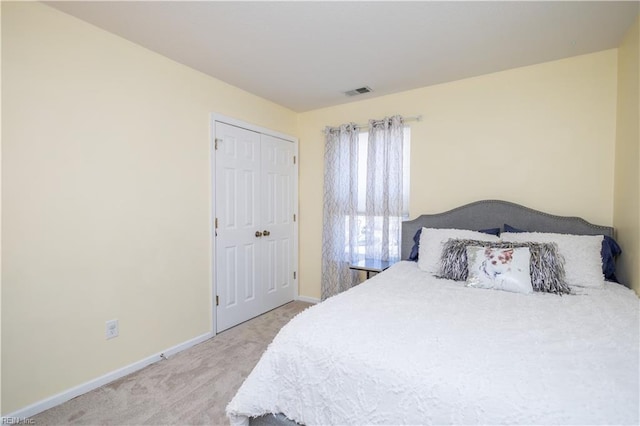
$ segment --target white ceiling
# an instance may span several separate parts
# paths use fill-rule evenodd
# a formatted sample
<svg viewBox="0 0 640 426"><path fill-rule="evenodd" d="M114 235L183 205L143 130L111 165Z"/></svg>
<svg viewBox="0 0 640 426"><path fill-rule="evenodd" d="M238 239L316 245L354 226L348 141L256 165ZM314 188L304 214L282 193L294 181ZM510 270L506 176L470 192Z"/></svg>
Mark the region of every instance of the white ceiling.
<svg viewBox="0 0 640 426"><path fill-rule="evenodd" d="M617 47L639 12L639 1L617 2L437 2L433 1L393 2L354 1L296 2L144 1L140 2L72 1L47 4L216 78L299 112L310 110L498 71ZM346 97L343 92L369 85L375 92L355 97Z"/></svg>

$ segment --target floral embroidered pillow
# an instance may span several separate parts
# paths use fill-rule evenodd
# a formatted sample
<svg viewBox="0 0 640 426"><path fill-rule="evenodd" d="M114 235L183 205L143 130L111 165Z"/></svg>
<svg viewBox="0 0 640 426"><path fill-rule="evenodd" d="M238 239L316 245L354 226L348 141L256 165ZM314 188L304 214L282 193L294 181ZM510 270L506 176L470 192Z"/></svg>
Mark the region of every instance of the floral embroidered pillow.
<svg viewBox="0 0 640 426"><path fill-rule="evenodd" d="M500 290L519 293L534 293L530 275L530 252L528 247L512 248L505 248L470 246L467 249L468 271L467 286L471 287Z"/></svg>

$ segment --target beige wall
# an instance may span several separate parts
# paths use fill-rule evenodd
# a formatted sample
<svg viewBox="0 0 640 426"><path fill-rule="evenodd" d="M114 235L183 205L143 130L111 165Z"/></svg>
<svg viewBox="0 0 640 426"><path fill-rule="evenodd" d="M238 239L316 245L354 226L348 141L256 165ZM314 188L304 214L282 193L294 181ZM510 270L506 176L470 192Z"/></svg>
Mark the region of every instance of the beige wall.
<svg viewBox="0 0 640 426"><path fill-rule="evenodd" d="M2 257L2 248L0 244L0 414L5 412L2 409L2 367L1 369L2 361L2 349L1 328L2 306ZM0 6L0 82L2 78L2 69L1 65L2 63L2 45L1 41L2 27L2 9ZM2 152L1 148L2 144L2 121L0 118L0 183L1 185L2 167ZM2 211L2 198L0 195L0 214ZM0 102L0 117L2 117L2 102ZM2 228L0 225L0 242L2 241ZM2 96L2 84L0 83L0 100Z"/></svg>
<svg viewBox="0 0 640 426"><path fill-rule="evenodd" d="M639 52L640 46L639 17L624 39L619 49L618 56L618 83L617 126L615 174L614 223L617 230L617 238L623 249L623 254L620 258L617 267L618 277L621 281L629 284L640 294L640 140L640 87Z"/></svg>
<svg viewBox="0 0 640 426"><path fill-rule="evenodd" d="M504 199L560 215L577 215L597 224L613 225L613 180L616 106L617 49L511 70L300 114L298 118L300 147L300 294L312 297L320 297L321 234L322 230L323 127L353 121L366 124L367 119L396 114L425 116L422 122L412 124L410 216L438 212L479 199Z"/></svg>
<svg viewBox="0 0 640 426"><path fill-rule="evenodd" d="M39 3L2 3L2 260L2 414L11 412L203 334L211 330L209 217L210 213L209 114L214 111L288 134L296 133L296 113L211 78ZM105 321L118 318L121 337L105 341Z"/></svg>

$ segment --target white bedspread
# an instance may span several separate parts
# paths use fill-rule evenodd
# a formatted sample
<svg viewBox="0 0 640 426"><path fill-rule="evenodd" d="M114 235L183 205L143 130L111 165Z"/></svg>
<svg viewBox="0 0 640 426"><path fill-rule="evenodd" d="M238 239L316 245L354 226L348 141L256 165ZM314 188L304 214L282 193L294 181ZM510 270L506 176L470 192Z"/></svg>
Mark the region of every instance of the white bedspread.
<svg viewBox="0 0 640 426"><path fill-rule="evenodd" d="M247 424L249 417L281 412L291 419L308 425L413 424L635 424L640 423L639 404L639 300L632 291L617 284L607 284L604 289L590 289L579 295L561 296L539 293L529 295L464 287L463 283L436 279L419 270L414 262L401 262L357 287L302 312L281 330L226 409L233 425Z"/></svg>

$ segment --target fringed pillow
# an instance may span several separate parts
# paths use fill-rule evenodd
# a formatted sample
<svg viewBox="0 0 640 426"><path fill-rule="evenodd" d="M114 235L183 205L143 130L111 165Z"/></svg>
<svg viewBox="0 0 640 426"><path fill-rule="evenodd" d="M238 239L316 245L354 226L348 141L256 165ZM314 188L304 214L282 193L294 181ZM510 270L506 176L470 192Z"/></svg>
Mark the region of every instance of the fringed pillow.
<svg viewBox="0 0 640 426"><path fill-rule="evenodd" d="M468 277L467 246L474 246L498 248L509 248L528 247L530 252L530 270L531 280L534 291L561 294L569 294L571 290L565 279L564 258L559 254L557 245L553 243L513 242L492 242L458 239L449 239L443 246L439 277L459 281L466 281Z"/></svg>

